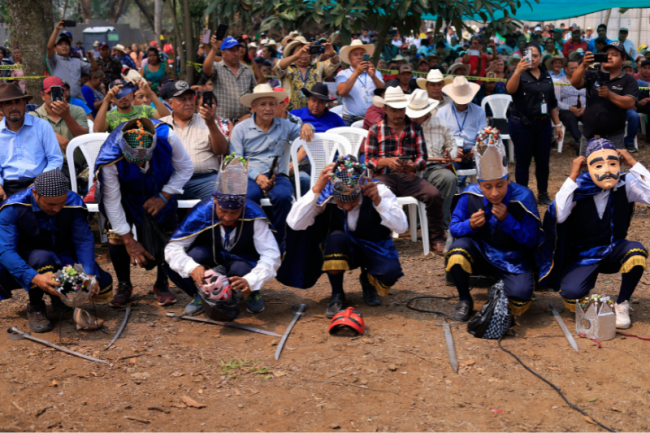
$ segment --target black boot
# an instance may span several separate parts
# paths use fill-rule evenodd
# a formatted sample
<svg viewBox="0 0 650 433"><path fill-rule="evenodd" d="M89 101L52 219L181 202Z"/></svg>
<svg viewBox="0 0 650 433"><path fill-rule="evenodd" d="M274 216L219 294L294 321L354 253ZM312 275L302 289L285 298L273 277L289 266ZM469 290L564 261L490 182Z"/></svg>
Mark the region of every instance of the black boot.
<svg viewBox="0 0 650 433"><path fill-rule="evenodd" d="M362 287L363 295L363 299L366 304L373 307L381 305L381 299L377 292L376 288L369 282L367 275L367 271L362 270L360 277L360 282Z"/></svg>
<svg viewBox="0 0 650 433"><path fill-rule="evenodd" d="M325 316L330 319L334 317L337 313L343 310L345 303L345 295L342 291L341 293L336 293L332 294L325 312Z"/></svg>
<svg viewBox="0 0 650 433"><path fill-rule="evenodd" d="M538 195L538 205L543 206L547 206L551 204L552 202L548 194L546 193L541 193L539 194Z"/></svg>
<svg viewBox="0 0 650 433"><path fill-rule="evenodd" d="M473 300L460 300L456 305L452 314L453 320L462 322L466 322L469 318L473 310Z"/></svg>

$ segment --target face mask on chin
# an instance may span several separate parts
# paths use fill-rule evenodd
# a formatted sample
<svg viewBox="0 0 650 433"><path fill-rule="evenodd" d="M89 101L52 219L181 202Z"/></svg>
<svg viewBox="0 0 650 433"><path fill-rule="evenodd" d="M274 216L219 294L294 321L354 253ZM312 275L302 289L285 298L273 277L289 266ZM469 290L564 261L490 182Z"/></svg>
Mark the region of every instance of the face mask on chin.
<svg viewBox="0 0 650 433"><path fill-rule="evenodd" d="M609 149L596 151L590 154L587 160L587 165L591 178L598 187L604 190L611 189L616 186L620 177L620 159L617 152Z"/></svg>

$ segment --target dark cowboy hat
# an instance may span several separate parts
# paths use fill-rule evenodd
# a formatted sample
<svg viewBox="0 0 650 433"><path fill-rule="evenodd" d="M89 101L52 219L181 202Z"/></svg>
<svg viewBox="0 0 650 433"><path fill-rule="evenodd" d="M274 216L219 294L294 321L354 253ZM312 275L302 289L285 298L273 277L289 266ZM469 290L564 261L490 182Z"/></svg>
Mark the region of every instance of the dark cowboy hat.
<svg viewBox="0 0 650 433"><path fill-rule="evenodd" d="M0 84L0 102L11 101L13 100L24 99L28 101L32 99L32 96L24 94L22 90L19 85L18 81L8 82L3 80Z"/></svg>
<svg viewBox="0 0 650 433"><path fill-rule="evenodd" d="M332 98L329 94L328 86L322 83L318 83L312 86L311 90L307 90L306 88L302 88L303 94L307 97L313 96L319 99L327 101L332 101L336 98Z"/></svg>

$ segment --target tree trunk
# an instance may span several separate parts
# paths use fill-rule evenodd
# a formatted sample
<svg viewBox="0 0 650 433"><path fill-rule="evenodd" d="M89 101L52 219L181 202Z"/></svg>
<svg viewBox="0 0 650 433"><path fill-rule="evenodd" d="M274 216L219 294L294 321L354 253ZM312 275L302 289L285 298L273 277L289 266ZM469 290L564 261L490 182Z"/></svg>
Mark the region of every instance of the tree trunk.
<svg viewBox="0 0 650 433"><path fill-rule="evenodd" d="M177 65L176 58L180 55L180 76L184 75L186 66L185 62L185 53L182 47L182 38L179 26L174 3L172 0L167 0L164 2L168 5L171 15L174 29L175 49L173 66L174 64L174 70L173 72L176 77Z"/></svg>
<svg viewBox="0 0 650 433"><path fill-rule="evenodd" d="M19 0L7 0L17 40L21 50L25 76L41 76L48 70L44 54L44 41L48 41L54 27L53 8L51 0L33 0L29 1ZM37 104L43 103L40 98L41 80L31 79L25 79L27 94L35 97Z"/></svg>
<svg viewBox="0 0 650 433"><path fill-rule="evenodd" d="M90 20L92 16L91 11L91 0L80 0L80 3L83 17L84 23L88 23Z"/></svg>
<svg viewBox="0 0 650 433"><path fill-rule="evenodd" d="M608 9L606 13L606 15L604 21L605 26L608 26L608 23L611 16L611 9Z"/></svg>
<svg viewBox="0 0 650 433"><path fill-rule="evenodd" d="M129 5L125 5L125 0L114 0L110 2L110 10L109 23L113 24L117 23L122 14L125 12Z"/></svg>
<svg viewBox="0 0 650 433"><path fill-rule="evenodd" d="M185 52L187 61L196 62L196 53L194 49L194 38L189 5L189 0L182 0L183 10L183 17L184 23L183 28L184 32ZM189 67L186 67L185 80L188 84L193 85L194 83L194 65Z"/></svg>
<svg viewBox="0 0 650 433"><path fill-rule="evenodd" d="M67 11L68 0L65 0L64 3L62 11L62 16L61 14L62 19L65 19L66 9Z"/></svg>
<svg viewBox="0 0 650 433"><path fill-rule="evenodd" d="M151 11L147 5L144 1L145 0L134 0L136 5L137 5L140 10L142 14L146 19L152 30L155 30L154 14Z"/></svg>
<svg viewBox="0 0 650 433"><path fill-rule="evenodd" d="M162 17L163 11L162 0L155 0L154 22L154 26L155 40L160 41L161 32L162 24Z"/></svg>
<svg viewBox="0 0 650 433"><path fill-rule="evenodd" d="M379 30L377 38L377 42L374 53L372 57L372 63L376 66L380 57L382 53L383 48L385 45L386 39L391 26L385 23Z"/></svg>

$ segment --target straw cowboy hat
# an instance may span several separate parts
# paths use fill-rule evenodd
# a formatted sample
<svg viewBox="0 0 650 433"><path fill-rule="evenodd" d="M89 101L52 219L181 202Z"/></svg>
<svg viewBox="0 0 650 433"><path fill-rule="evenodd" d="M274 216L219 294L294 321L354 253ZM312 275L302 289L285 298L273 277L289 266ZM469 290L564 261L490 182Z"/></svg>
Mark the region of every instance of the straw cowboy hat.
<svg viewBox="0 0 650 433"><path fill-rule="evenodd" d="M277 50L279 49L280 44L275 41L276 40L271 39L269 40L267 40L264 44L263 42L263 46L270 46Z"/></svg>
<svg viewBox="0 0 650 433"><path fill-rule="evenodd" d="M373 44L363 44L362 40L357 39L352 41L350 45L347 45L341 48L339 56L344 63L350 64L349 57L350 52L357 49L362 49L370 56L372 56L375 48Z"/></svg>
<svg viewBox="0 0 650 433"><path fill-rule="evenodd" d="M453 81L453 77L449 77L445 78L439 69L431 69L428 73L426 78L417 78L417 83L420 88L426 90L426 83L429 82L435 83L444 81L446 85L449 84Z"/></svg>
<svg viewBox="0 0 650 433"><path fill-rule="evenodd" d="M22 90L19 85L18 81L8 82L3 80L0 84L0 102L11 101L15 100L24 99L28 101L32 99L32 96L24 94Z"/></svg>
<svg viewBox="0 0 650 433"><path fill-rule="evenodd" d="M411 95L407 96L408 101L408 105L406 108L406 115L413 120L424 116L434 110L439 105L439 101L429 98L427 91L420 89L416 89Z"/></svg>
<svg viewBox="0 0 650 433"><path fill-rule="evenodd" d="M383 98L377 96L373 97L373 102L376 106L381 107L387 105L395 109L404 109L409 105L409 101L401 88L402 87L388 87Z"/></svg>
<svg viewBox="0 0 650 433"><path fill-rule="evenodd" d="M463 105L471 103L481 86L475 83L471 83L463 76L456 76L452 83L443 87L442 92L450 97L455 102L458 104Z"/></svg>
<svg viewBox="0 0 650 433"><path fill-rule="evenodd" d="M284 47L294 39L298 36L300 36L300 33L296 31L292 31L286 36L282 39L281 44Z"/></svg>
<svg viewBox="0 0 650 433"><path fill-rule="evenodd" d="M465 74L469 74L470 70L470 65L468 64L458 63L458 62L451 65L448 70L448 74L452 75L454 74L456 70L461 68L465 69Z"/></svg>
<svg viewBox="0 0 650 433"><path fill-rule="evenodd" d="M126 50L124 46L120 44L117 44L111 49L115 50L120 51L124 53L126 53Z"/></svg>
<svg viewBox="0 0 650 433"><path fill-rule="evenodd" d="M253 93L245 95L240 98L240 103L245 106L250 108L255 100L260 98L271 97L275 98L278 103L283 101L288 97L288 93L285 91L274 91L272 87L268 84L259 84L254 88Z"/></svg>
<svg viewBox="0 0 650 433"><path fill-rule="evenodd" d="M567 60L562 54L559 54L551 56L544 61L544 65L549 72L551 69L551 64L552 64L554 60L562 60L562 64L563 68L567 62Z"/></svg>
<svg viewBox="0 0 650 433"><path fill-rule="evenodd" d="M309 43L303 36L296 36L291 42L287 44L283 51L283 57L290 57L297 46L301 45L310 45L310 41Z"/></svg>

